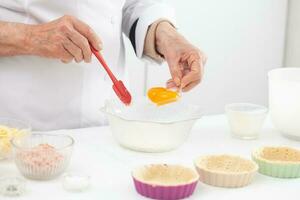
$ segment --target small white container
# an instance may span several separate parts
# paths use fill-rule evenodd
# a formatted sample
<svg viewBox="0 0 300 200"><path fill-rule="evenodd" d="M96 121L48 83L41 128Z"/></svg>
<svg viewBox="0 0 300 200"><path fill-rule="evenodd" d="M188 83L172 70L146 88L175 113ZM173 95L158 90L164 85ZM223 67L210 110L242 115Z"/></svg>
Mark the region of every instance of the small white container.
<svg viewBox="0 0 300 200"><path fill-rule="evenodd" d="M235 104L230 104L225 106L225 109L233 136L238 138L245 139L254 139L258 138L259 134L261 131L267 112L267 108L263 106L247 103L233 103Z"/></svg>
<svg viewBox="0 0 300 200"><path fill-rule="evenodd" d="M73 174L69 173L64 175L62 183L63 184L63 188L68 191L79 192L86 190L90 185L90 177L87 175L77 174Z"/></svg>

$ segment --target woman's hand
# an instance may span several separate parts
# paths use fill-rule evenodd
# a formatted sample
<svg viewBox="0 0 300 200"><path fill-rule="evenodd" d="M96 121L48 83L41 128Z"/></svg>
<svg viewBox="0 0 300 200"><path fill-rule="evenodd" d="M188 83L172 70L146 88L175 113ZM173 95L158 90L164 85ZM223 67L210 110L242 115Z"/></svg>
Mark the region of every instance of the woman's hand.
<svg viewBox="0 0 300 200"><path fill-rule="evenodd" d="M101 50L101 41L94 31L85 23L71 16L64 16L51 22L37 25L31 25L19 23L7 22L0 21L0 56L30 55L34 55L51 58L58 59L66 63L71 62L74 58L77 63L83 61L90 62L91 60L91 51L89 43L97 50Z"/></svg>
<svg viewBox="0 0 300 200"><path fill-rule="evenodd" d="M207 59L205 55L196 47L189 43L183 36L179 34L176 30L170 23L166 22L162 22L157 26L156 33L156 44L158 52L162 54L168 63L172 79L167 81L167 87L170 88L176 87L181 89L185 92L190 90L198 84L200 83L202 78L204 69L204 65Z"/></svg>
<svg viewBox="0 0 300 200"><path fill-rule="evenodd" d="M63 16L63 17L45 24L35 25L29 25L27 29L27 33L26 44L29 48L28 50L30 55L36 55L44 57L59 59L65 63L71 62L74 58L76 62L86 61L84 62L90 62L92 53L90 48L89 43L97 50L101 50L101 40L92 29L88 25L76 18L71 16Z"/></svg>

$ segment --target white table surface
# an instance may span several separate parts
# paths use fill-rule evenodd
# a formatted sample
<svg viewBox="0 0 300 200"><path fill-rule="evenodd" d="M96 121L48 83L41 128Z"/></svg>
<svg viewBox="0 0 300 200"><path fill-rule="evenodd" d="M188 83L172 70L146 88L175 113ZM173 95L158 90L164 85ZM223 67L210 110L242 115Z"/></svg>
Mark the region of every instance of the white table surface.
<svg viewBox="0 0 300 200"><path fill-rule="evenodd" d="M27 180L27 190L25 194L15 199L23 200L51 200L55 199L64 200L133 200L146 199L135 192L131 176L131 170L137 166L152 163L175 163L193 167L193 160L200 155L229 153L243 156L249 159L252 150L257 147L264 145L286 145L296 147L300 147L300 142L289 140L283 137L277 132L272 127L268 120L265 125L260 138L257 140L242 140L231 138L227 121L224 115L205 116L197 122L185 144L178 149L167 153L154 153L156 154L134 152L120 147L114 140L108 127L99 127L71 130L64 130L56 131L57 134L68 134L74 137L75 141L74 151L70 165L67 171L87 174L91 176L91 187L86 191L79 193L66 192L63 188L61 182L61 178L49 181L35 181ZM300 179L279 179L257 174L252 184L244 188L232 189L220 188L207 185L199 182L193 196L189 198L193 200L200 199L208 200L225 199L236 200L270 199L274 200L279 199L284 199L295 200L300 198ZM0 161L0 176L21 176L12 161ZM0 196L0 200L13 199L8 197L7 198Z"/></svg>

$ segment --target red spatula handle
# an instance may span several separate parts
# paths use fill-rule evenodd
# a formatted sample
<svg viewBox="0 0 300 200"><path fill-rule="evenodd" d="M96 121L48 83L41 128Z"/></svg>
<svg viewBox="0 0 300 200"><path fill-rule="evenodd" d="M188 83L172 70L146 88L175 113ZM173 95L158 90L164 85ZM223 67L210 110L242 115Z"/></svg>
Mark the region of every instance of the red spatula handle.
<svg viewBox="0 0 300 200"><path fill-rule="evenodd" d="M99 51L98 51L92 47L92 44L91 47L92 52L96 57L102 65L106 71L113 83L116 84L118 81L108 66L104 60L102 56Z"/></svg>

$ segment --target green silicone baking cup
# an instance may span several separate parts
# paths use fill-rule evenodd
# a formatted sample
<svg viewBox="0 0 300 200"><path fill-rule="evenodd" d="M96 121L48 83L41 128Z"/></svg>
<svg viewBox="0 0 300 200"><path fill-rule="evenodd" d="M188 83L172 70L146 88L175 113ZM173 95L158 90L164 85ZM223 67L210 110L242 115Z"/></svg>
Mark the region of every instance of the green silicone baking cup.
<svg viewBox="0 0 300 200"><path fill-rule="evenodd" d="M300 176L300 164L296 163L276 163L269 161L263 160L258 158L254 155L252 155L252 159L258 164L259 168L259 173L269 176L280 178L299 178Z"/></svg>

